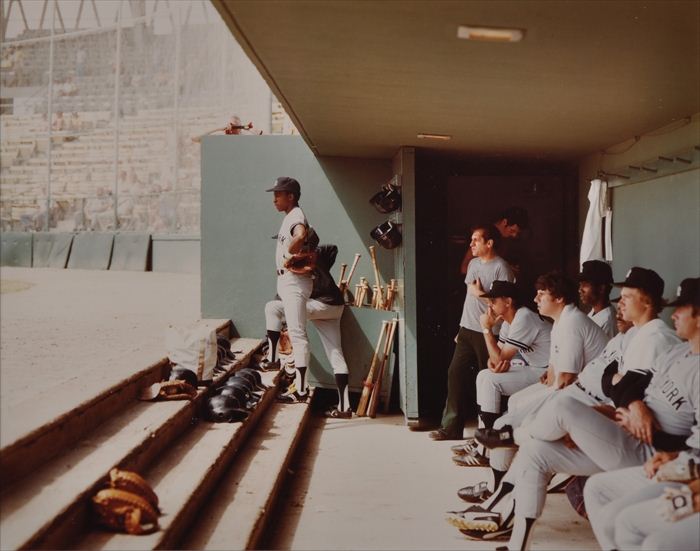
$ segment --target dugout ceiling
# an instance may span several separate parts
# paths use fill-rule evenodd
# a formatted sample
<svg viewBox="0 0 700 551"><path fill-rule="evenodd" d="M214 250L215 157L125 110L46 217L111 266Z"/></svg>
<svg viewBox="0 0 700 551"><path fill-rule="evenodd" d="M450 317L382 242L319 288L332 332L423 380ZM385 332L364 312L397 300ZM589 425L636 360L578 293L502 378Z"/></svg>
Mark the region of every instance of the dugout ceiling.
<svg viewBox="0 0 700 551"><path fill-rule="evenodd" d="M700 3L693 1L476 1L282 1L212 0L223 19L285 107L310 147L317 155L391 158L402 145L488 156L522 156L572 160L700 111ZM525 29L524 39L518 43L476 42L456 39L458 25L492 26ZM439 142L418 139L418 132L452 135L451 141Z"/></svg>

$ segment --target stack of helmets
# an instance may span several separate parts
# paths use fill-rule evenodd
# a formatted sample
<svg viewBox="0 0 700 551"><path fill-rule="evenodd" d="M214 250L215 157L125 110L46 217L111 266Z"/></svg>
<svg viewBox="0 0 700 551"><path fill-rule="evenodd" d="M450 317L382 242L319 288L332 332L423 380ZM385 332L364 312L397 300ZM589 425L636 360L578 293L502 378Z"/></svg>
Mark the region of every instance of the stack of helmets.
<svg viewBox="0 0 700 551"><path fill-rule="evenodd" d="M261 398L262 392L268 388L262 381L260 374L252 368L245 368L236 372L233 376L229 377L213 396L209 398L206 409L207 419L216 422L230 422L243 421L257 404Z"/></svg>
<svg viewBox="0 0 700 551"><path fill-rule="evenodd" d="M181 380L193 387L196 390L198 386L198 379L196 374L192 370L175 365L171 370L168 380L171 381L177 380Z"/></svg>

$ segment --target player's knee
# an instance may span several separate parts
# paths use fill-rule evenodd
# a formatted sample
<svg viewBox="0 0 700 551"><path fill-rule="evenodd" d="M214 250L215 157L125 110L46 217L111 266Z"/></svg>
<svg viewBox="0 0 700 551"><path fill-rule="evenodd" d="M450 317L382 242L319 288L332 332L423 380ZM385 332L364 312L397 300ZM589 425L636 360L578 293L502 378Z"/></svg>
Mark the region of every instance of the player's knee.
<svg viewBox="0 0 700 551"><path fill-rule="evenodd" d="M595 510L601 506L601 502L600 498L601 492L601 486L604 486L604 479L599 475L605 473L598 473L600 474L595 474L588 478L584 486L583 493L587 512Z"/></svg>
<svg viewBox="0 0 700 551"><path fill-rule="evenodd" d="M264 311L266 316L274 317L278 317L281 307L280 301L274 300L272 301L268 301L265 305Z"/></svg>
<svg viewBox="0 0 700 551"><path fill-rule="evenodd" d="M614 539L620 548L627 548L631 540L630 536L634 531L635 521L638 520L632 509L628 508L623 510L616 515L614 519Z"/></svg>

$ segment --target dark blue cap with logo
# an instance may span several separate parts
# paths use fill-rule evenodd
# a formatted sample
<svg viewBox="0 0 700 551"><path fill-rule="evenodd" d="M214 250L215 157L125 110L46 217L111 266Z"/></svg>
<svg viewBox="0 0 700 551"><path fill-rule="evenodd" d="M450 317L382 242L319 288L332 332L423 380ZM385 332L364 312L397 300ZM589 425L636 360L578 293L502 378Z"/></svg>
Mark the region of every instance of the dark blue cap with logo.
<svg viewBox="0 0 700 551"><path fill-rule="evenodd" d="M620 287L636 288L643 291L652 297L663 298L664 284L663 279L653 270L640 267L632 267L627 273L625 281L613 283L615 286Z"/></svg>
<svg viewBox="0 0 700 551"><path fill-rule="evenodd" d="M290 177L284 177L278 177L275 183L274 187L266 190L266 192L274 192L281 191L295 193L300 194L300 186L299 182L295 179Z"/></svg>
<svg viewBox="0 0 700 551"><path fill-rule="evenodd" d="M666 305L668 306L681 306L690 305L700 307L700 278L688 278L683 280L677 289L676 299Z"/></svg>
<svg viewBox="0 0 700 551"><path fill-rule="evenodd" d="M609 264L601 260L590 260L583 263L581 272L578 277L578 281L584 281L589 282L595 285L604 284L613 284L613 277L612 270Z"/></svg>
<svg viewBox="0 0 700 551"><path fill-rule="evenodd" d="M500 280L494 280L492 283L488 292L480 295L481 298L517 298L519 294L518 288L515 283L512 283L508 281Z"/></svg>

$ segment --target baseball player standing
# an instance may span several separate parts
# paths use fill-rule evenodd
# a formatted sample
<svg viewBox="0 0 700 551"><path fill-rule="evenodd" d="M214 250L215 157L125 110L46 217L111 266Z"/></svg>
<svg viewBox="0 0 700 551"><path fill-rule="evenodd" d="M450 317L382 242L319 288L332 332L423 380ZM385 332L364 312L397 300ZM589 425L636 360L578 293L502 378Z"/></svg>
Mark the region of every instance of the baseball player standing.
<svg viewBox="0 0 700 551"><path fill-rule="evenodd" d="M344 308L344 302L342 293L334 281L330 271L337 254L337 245L322 245L317 248L318 254L318 260L314 272L313 287L310 299L306 302L307 318L313 322L318 332L327 357L332 366L338 391L338 406L327 411L326 417L348 419L352 417L352 410L349 403L348 386L349 371L341 348L341 337L340 322ZM266 325L268 332L280 332L284 318L284 307L281 300L268 301L265 307ZM284 401L293 401L291 396Z"/></svg>
<svg viewBox="0 0 700 551"><path fill-rule="evenodd" d="M278 177L274 186L266 191L274 194L273 202L278 211L285 213L277 238L275 260L277 275L277 292L282 302L290 340L292 344L295 369L292 371L285 367L288 377L294 376L294 381L279 399L286 402L304 402L308 397L305 377L310 354L306 329L307 315L307 302L312 292L313 280L311 274L298 274L287 269L287 262L295 255L303 251L308 233L308 222L298 203L301 193L299 181L290 177Z"/></svg>

